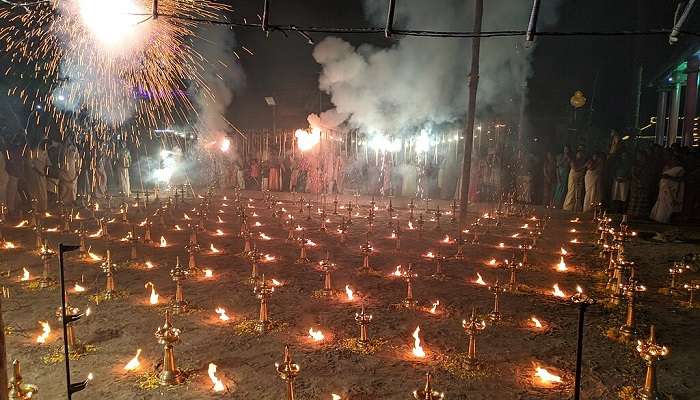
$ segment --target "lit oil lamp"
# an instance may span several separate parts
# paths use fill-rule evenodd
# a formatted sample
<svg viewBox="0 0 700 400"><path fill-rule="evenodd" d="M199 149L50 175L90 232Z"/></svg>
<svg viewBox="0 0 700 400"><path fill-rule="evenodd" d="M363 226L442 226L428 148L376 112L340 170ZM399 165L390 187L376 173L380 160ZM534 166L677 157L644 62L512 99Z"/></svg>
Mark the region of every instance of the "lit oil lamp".
<svg viewBox="0 0 700 400"><path fill-rule="evenodd" d="M666 346L659 345L656 341L656 330L654 324L650 328L650 334L647 340L639 340L636 349L640 356L646 363L646 371L644 384L639 394L641 400L655 400L660 398L657 390L656 369L656 363L661 359L667 357L670 351Z"/></svg>
<svg viewBox="0 0 700 400"><path fill-rule="evenodd" d="M209 249L212 254L217 254L221 252L221 251L214 246L213 244L214 243L210 244L210 248Z"/></svg>
<svg viewBox="0 0 700 400"><path fill-rule="evenodd" d="M669 274L671 278L670 283L668 290L668 294L673 294L678 292L677 283L677 277L686 271L691 267L682 262L675 262L673 267L669 268Z"/></svg>
<svg viewBox="0 0 700 400"><path fill-rule="evenodd" d="M346 283L345 289L346 297L348 301L354 301L355 295L353 289L347 284Z"/></svg>
<svg viewBox="0 0 700 400"><path fill-rule="evenodd" d="M230 318L227 314L225 309L221 307L217 307L215 310L215 312L217 315L219 320L223 321L225 322L230 320Z"/></svg>
<svg viewBox="0 0 700 400"><path fill-rule="evenodd" d="M200 246L195 242L190 241L186 246L185 244L185 249L188 254L188 273L193 276L197 275L201 272L198 264L197 255L201 250Z"/></svg>
<svg viewBox="0 0 700 400"><path fill-rule="evenodd" d="M12 361L13 373L9 383L9 390L7 395L9 400L29 400L36 397L34 396L39 390L37 386L32 384L24 383L21 371L20 362L16 359Z"/></svg>
<svg viewBox="0 0 700 400"><path fill-rule="evenodd" d="M294 382L300 371L300 368L298 364L293 363L288 346L285 346L283 362L280 364L275 362L275 367L280 378L284 381L286 386L287 400L295 400Z"/></svg>
<svg viewBox="0 0 700 400"><path fill-rule="evenodd" d="M370 340L368 334L368 326L371 322L374 317L370 314L366 313L364 304L362 304L361 310L360 314L356 313L355 316L356 323L360 326L360 336L359 341L360 345L365 346L369 344Z"/></svg>
<svg viewBox="0 0 700 400"><path fill-rule="evenodd" d="M482 319L477 319L476 308L473 308L469 320L462 320L462 326L469 338L467 360L467 364L470 368L474 368L478 366L478 361L476 351L476 336L486 328L486 322Z"/></svg>
<svg viewBox="0 0 700 400"><path fill-rule="evenodd" d="M324 340L325 336L321 330L314 330L313 328L309 328L308 333L309 338L315 342L320 342Z"/></svg>
<svg viewBox="0 0 700 400"><path fill-rule="evenodd" d="M214 234L214 235L219 236L223 236L224 234L224 232L220 229L216 229L216 230Z"/></svg>
<svg viewBox="0 0 700 400"><path fill-rule="evenodd" d="M440 304L440 302L441 301L437 300L436 301L432 303L432 307L428 310L429 313L434 315L437 314L438 310L437 309Z"/></svg>
<svg viewBox="0 0 700 400"><path fill-rule="evenodd" d="M560 261L556 266L556 271L561 272L567 272L569 269L566 264L563 256L560 257Z"/></svg>
<svg viewBox="0 0 700 400"><path fill-rule="evenodd" d="M558 284L554 284L553 286L552 295L556 297L563 298L569 297L560 289Z"/></svg>
<svg viewBox="0 0 700 400"><path fill-rule="evenodd" d="M29 281L31 278L29 271L24 267L23 268L23 273L20 277L20 281L23 282Z"/></svg>
<svg viewBox="0 0 700 400"><path fill-rule="evenodd" d="M497 322L501 320L500 305L500 295L506 291L506 289L504 286L500 285L497 279L495 284L490 286L489 289L494 295L494 305L493 309L488 316L491 321Z"/></svg>
<svg viewBox="0 0 700 400"><path fill-rule="evenodd" d="M622 290L627 297L627 302L626 319L625 324L620 327L619 331L622 336L628 340L635 336L637 332L636 327L635 308L637 292L646 291L646 287L637 283L639 282L632 278L624 286L623 284Z"/></svg>
<svg viewBox="0 0 700 400"><path fill-rule="evenodd" d="M111 251L108 249L106 253L105 261L101 264L100 268L101 268L106 277L106 285L105 289L103 293L104 298L108 300L113 299L117 294L114 276L114 274L117 269L117 265L112 262L111 255Z"/></svg>
<svg viewBox="0 0 700 400"><path fill-rule="evenodd" d="M561 256L565 256L569 255L569 250L568 252L565 248L561 247L560 250L560 254Z"/></svg>
<svg viewBox="0 0 700 400"><path fill-rule="evenodd" d="M256 326L256 331L260 333L264 333L268 331L271 325L271 322L269 316L268 303L269 299L274 291L274 289L265 279L265 275L263 274L261 279L257 286L255 287L254 292L260 300L259 317Z"/></svg>
<svg viewBox="0 0 700 400"><path fill-rule="evenodd" d="M48 321L39 321L39 323L42 329L42 333L38 336L37 337L35 341L39 344L45 344L47 341L51 333L51 327Z"/></svg>
<svg viewBox="0 0 700 400"><path fill-rule="evenodd" d="M416 400L440 400L444 398L444 393L432 389L432 376L430 372L426 372L426 381L423 389L415 390L413 391L413 395Z"/></svg>
<svg viewBox="0 0 700 400"><path fill-rule="evenodd" d="M406 282L406 298L402 301L401 305L408 309L414 309L418 302L414 299L413 290L413 280L418 276L413 271L412 263L409 263L407 270L403 273L402 277Z"/></svg>
<svg viewBox="0 0 700 400"><path fill-rule="evenodd" d="M213 271L210 269L205 269L204 272L204 277L208 279L211 278L213 278Z"/></svg>
<svg viewBox="0 0 700 400"><path fill-rule="evenodd" d="M439 249L433 259L434 260L435 268L434 273L430 276L434 279L438 280L442 280L446 279L446 275L444 273L442 268L443 264L446 260L446 257L440 254Z"/></svg>
<svg viewBox="0 0 700 400"><path fill-rule="evenodd" d="M332 273L337 267L334 263L330 262L328 252L325 258L319 262L319 269L323 272L324 276L324 286L322 292L324 296L328 296L333 295L334 291L332 287Z"/></svg>
<svg viewBox="0 0 700 400"><path fill-rule="evenodd" d="M165 323L156 330L155 336L158 340L158 343L164 346L163 353L163 360L161 372L158 375L158 380L161 385L170 386L179 384L184 381L182 372L177 368L174 353L174 345L180 342L180 330L172 326L171 310L165 310Z"/></svg>
<svg viewBox="0 0 700 400"><path fill-rule="evenodd" d="M371 254L373 249L371 244L369 240L369 233L367 236L365 243L360 246L362 257L363 255L363 261L362 265L359 269L359 272L363 273L367 273L373 271L373 267L372 269L369 262L369 257Z"/></svg>
<svg viewBox="0 0 700 400"><path fill-rule="evenodd" d="M299 257L295 260L295 264L307 264L311 261L310 260L307 256L306 247L309 242L303 235L298 241L300 252Z"/></svg>
<svg viewBox="0 0 700 400"><path fill-rule="evenodd" d="M74 282L73 292L76 293L82 293L86 291L86 288L82 286L76 282L75 284Z"/></svg>
<svg viewBox="0 0 700 400"><path fill-rule="evenodd" d="M65 326L66 341L68 345L68 349L75 354L83 354L85 351L85 346L77 339L76 326L72 323L66 323ZM89 316L90 310L89 307L83 315L78 308L69 305L67 296L65 296L65 310L66 320L70 322L76 322L84 315ZM63 314L61 306L56 310L55 315L59 323L63 323Z"/></svg>
<svg viewBox="0 0 700 400"><path fill-rule="evenodd" d="M253 249L251 251L248 255L248 259L251 264L251 272L250 276L248 280L249 284L256 285L258 281L259 277L258 269L258 265L262 260L262 255L257 249L255 245L253 245Z"/></svg>
<svg viewBox="0 0 700 400"><path fill-rule="evenodd" d="M188 278L188 271L182 267L179 261L179 255L176 259L176 265L170 272L171 279L176 283L175 298L170 304L170 308L174 314L178 314L186 312L189 308L189 304L185 299L183 286L183 282Z"/></svg>
<svg viewBox="0 0 700 400"><path fill-rule="evenodd" d="M167 241L164 237L165 236L161 236L160 241L160 246L158 247L164 248L168 246L168 242Z"/></svg>
<svg viewBox="0 0 700 400"><path fill-rule="evenodd" d="M272 239L272 238L264 233L260 232L259 235L260 239L265 240L267 241Z"/></svg>
<svg viewBox="0 0 700 400"><path fill-rule="evenodd" d="M483 279L483 278L479 272L476 273L477 277L476 279L472 281L472 283L483 286L486 286L487 284Z"/></svg>
<svg viewBox="0 0 700 400"><path fill-rule="evenodd" d="M55 280L49 276L50 264L50 260L56 255L55 251L51 250L48 246L46 242L44 242L40 251L40 255L43 263L43 272L42 276L39 280L40 288L47 288L51 286L55 283Z"/></svg>
<svg viewBox="0 0 700 400"><path fill-rule="evenodd" d="M532 315L529 321L534 328L538 330L539 330L543 329L543 325L539 318L536 317Z"/></svg>

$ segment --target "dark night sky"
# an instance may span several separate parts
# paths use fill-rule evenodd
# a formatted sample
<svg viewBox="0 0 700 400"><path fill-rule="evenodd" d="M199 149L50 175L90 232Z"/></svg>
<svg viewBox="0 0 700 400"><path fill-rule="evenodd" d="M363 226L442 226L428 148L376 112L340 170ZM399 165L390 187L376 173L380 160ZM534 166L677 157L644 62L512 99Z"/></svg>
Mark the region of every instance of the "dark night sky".
<svg viewBox="0 0 700 400"><path fill-rule="evenodd" d="M568 99L576 89L583 90L595 105L594 124L603 127L620 127L630 125L632 85L632 61L635 40L642 40L643 58L648 67L645 71L646 80L674 50L667 45L667 37L662 35L639 38L625 37L539 37L534 59L534 73L530 81L529 114L537 129L544 130L552 129L552 119L565 118L569 110ZM229 117L240 126L250 128L263 128L271 126L271 114L262 97L269 95L275 96L278 102L278 126L290 128L303 126L308 112L317 112L319 107L318 74L320 69L311 56L313 48L300 37L291 33L288 39L278 32L273 33L267 38L257 30L239 30L235 33L240 42L255 52L255 56L244 55L242 63L247 79L246 89L239 93L231 108ZM640 0L593 0L585 2L563 0L559 9L559 22L546 30L559 31L609 30L637 30L637 1L643 4L642 29L667 28L671 27L675 3L670 1L653 2ZM271 23L324 26L367 26L359 0L306 0L302 1L271 2ZM261 13L262 0L235 0L236 16L247 16L250 21L257 20L256 14ZM654 89L646 88L643 93L642 110L642 123L654 112L655 98ZM369 41L378 45L389 45L390 41L380 36L355 35L344 38L356 44ZM322 96L322 108L328 108L328 98ZM512 29L524 29L528 21L524 20L521 25ZM317 43L323 39L323 35L313 35ZM545 0L542 5L546 7L552 2ZM465 20L465 26L469 27L472 23ZM488 14L488 0L484 10ZM468 67L465 60L465 76Z"/></svg>

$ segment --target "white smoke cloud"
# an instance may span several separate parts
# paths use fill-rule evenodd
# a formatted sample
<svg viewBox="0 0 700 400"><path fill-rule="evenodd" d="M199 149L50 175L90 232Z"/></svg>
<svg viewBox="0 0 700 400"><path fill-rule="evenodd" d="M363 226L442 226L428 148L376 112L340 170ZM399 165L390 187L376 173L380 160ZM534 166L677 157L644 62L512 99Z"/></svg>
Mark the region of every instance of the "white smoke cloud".
<svg viewBox="0 0 700 400"><path fill-rule="evenodd" d="M205 68L202 72L201 81L193 83L189 91L193 94L198 113L198 120L196 126L201 138L205 140L215 140L224 134L232 132L232 128L225 118L226 111L233 102L235 91L241 89L245 83L245 76L243 70L234 57L234 50L236 43L234 33L228 26L203 26L194 42L193 47L203 59Z"/></svg>
<svg viewBox="0 0 700 400"><path fill-rule="evenodd" d="M467 97L471 39L399 37L397 42L388 48L380 48L364 44L356 48L342 39L330 36L316 46L313 57L323 67L319 83L321 89L330 94L335 110L331 116L345 116L350 126L370 132L400 133L428 125L456 122L465 114ZM500 113L516 112L523 82L531 74L529 53L522 50L524 38L518 37L482 39L478 104L480 109L497 108ZM402 0L397 2L394 28L399 29L413 29L467 31L472 29L472 3L461 0ZM487 0L484 6L483 30L523 30L527 25L532 2L507 0ZM387 12L387 1L365 0L365 9L368 19L375 25L384 25ZM541 15L541 24L552 22L553 13L550 2ZM323 126L337 124L337 119L329 123L324 116L313 116L309 118Z"/></svg>

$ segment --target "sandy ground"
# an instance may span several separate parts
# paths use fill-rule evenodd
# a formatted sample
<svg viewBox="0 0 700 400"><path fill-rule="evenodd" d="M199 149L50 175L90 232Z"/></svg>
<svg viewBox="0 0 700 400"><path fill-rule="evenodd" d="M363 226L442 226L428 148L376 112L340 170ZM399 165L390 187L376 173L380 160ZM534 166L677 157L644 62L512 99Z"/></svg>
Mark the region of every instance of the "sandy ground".
<svg viewBox="0 0 700 400"><path fill-rule="evenodd" d="M457 359L467 351L467 337L460 323L477 306L482 315L492 310L493 296L486 287L472 283L479 272L487 283L507 280L507 274L486 262L510 257L525 218L506 217L502 228L492 228L477 245L467 245L465 261L449 261L444 267L449 279L440 281L431 278L433 263L420 255L429 251L452 255L456 245L439 243L446 233L454 238L456 226L443 216L443 232L434 232L434 223L427 221L423 240L407 228L407 209L398 212L402 228L401 251L394 251L386 212L380 209L371 239L375 251L369 261L382 275L357 275L356 270L361 264L360 246L365 237L367 223L356 217L344 245L335 230L340 217L330 215L329 233L320 232L317 214L312 222L298 212L298 205L283 203L317 246L309 250L309 257L316 262L328 251L339 268L333 277L340 296L330 299L313 297L323 284L322 274L309 265L295 265L299 247L284 241L288 234L261 201L261 193L244 193L243 199L256 198L247 210L250 224L262 223L252 231L268 234L273 240L257 240L260 250L278 259L261 265L261 272L285 284L275 290L270 301L271 318L285 325L278 331L260 336L244 334L235 328L245 318L257 318L258 302L246 281L251 271L249 262L235 255L242 249L231 193L221 193L211 211L223 210L221 225L212 214L206 233L200 233L200 266L214 270L213 279L193 278L185 282L185 296L197 310L174 318L174 325L182 330L182 342L174 348L178 365L196 371L186 384L176 388L141 389L138 382L163 356L153 332L163 323L163 306L149 306L145 282L153 282L163 302L174 296L174 285L168 273L178 255L185 263L187 232L172 230L173 225L187 226L180 209L165 230L155 224L152 238L166 237L168 248L140 245L140 254L156 266L151 270L122 267L116 274L117 287L129 293L122 299L96 304L88 297L102 290L105 282L98 263L83 262L72 256L66 260L67 284L79 282L88 289L84 294L69 293L69 303L82 309L91 308L91 315L77 325L78 339L95 346L97 351L71 363L75 381L92 372L96 379L75 399L283 399L285 388L273 365L282 360L283 345L290 344L294 361L302 367L296 383L297 399L330 399L333 392L345 399L408 399L415 388L422 387L426 370L434 373L434 388L445 392L447 399L559 399L572 397L578 308L549 295L555 282L570 295L578 284L594 296L601 279L595 273L601 270L589 216L583 223L570 223L571 216L555 212L530 260L534 267L517 274L526 292L501 296L502 323L489 323L476 342L482 368L477 374L446 367L444 359ZM12 291L10 299L3 299L3 318L10 332L7 338L8 357L21 359L25 381L40 386L40 399L65 399L64 365L44 363L41 358L61 342L55 313L60 301L59 290L31 290L17 279L25 266L34 278L41 274L41 260L33 250L34 237L31 229L10 227L18 222L12 220L1 228L6 238L20 247L13 250L0 250L0 271L11 271L1 282ZM658 325L658 341L671 347L671 356L658 365L659 388L674 399L700 399L696 376L700 358L698 347L698 311L682 307L685 296L669 297L657 292L668 283L667 270L671 261L698 249L697 244L658 244L640 238L626 247L628 257L638 263L640 280L649 290L640 296L638 311L640 332L647 332L650 324ZM610 309L597 305L587 312L582 399L615 399L622 386L642 384L643 364L632 347L606 338L605 331L622 323L624 308ZM377 353L366 356L342 348L342 341L359 335L354 318L361 301L347 301L343 287L352 287L374 317L369 336L386 340ZM418 276L413 290L422 307L414 312L395 308L405 295L405 282L389 276L397 265L413 262ZM116 263L123 263L129 253L128 244L91 238L92 251L102 256L109 247ZM533 378L535 363L562 377L563 383L544 388ZM207 374L208 363L215 363L229 391L215 394ZM419 359L412 356L413 332L418 325L427 357ZM566 259L572 272L555 272L561 245L575 254ZM45 345L35 344L41 321L50 321L53 331ZM140 370L126 373L123 368L139 347L142 351ZM47 234L52 247L61 241L76 243L75 235ZM128 225L113 222L109 232L117 238L125 236ZM327 339L317 344L307 334L310 327L323 331ZM223 306L232 320L219 321L214 309ZM542 320L546 328L538 331L529 320L532 315ZM436 316L426 311L436 299L440 301ZM632 227L643 232L661 228L645 224ZM474 207L469 220L475 220L484 207ZM362 199L361 215L366 215L368 199ZM59 220L48 218L46 227L57 226ZM52 276L57 277L57 261L52 260ZM209 244L223 252L210 255ZM131 216L134 223L142 220L144 214ZM686 236L697 237L697 232L685 229ZM225 232L225 236L211 235L218 228ZM567 243L576 236L583 244ZM90 232L98 230L92 222L87 225Z"/></svg>

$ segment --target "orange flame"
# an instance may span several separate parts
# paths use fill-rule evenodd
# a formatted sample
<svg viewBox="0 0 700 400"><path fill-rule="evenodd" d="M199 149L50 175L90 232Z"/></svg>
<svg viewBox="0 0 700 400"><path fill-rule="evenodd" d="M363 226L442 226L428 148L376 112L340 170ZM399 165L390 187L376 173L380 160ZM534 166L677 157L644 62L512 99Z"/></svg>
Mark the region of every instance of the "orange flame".
<svg viewBox="0 0 700 400"><path fill-rule="evenodd" d="M208 367L208 374L213 386L212 390L215 392L222 392L226 390L226 388L222 380L216 376L217 370L217 366L211 362Z"/></svg>
<svg viewBox="0 0 700 400"><path fill-rule="evenodd" d="M325 337L321 330L315 330L312 328L310 328L308 332L310 337L315 341L321 341L325 339Z"/></svg>
<svg viewBox="0 0 700 400"><path fill-rule="evenodd" d="M569 221L572 223L578 223L580 222L580 218L578 217L572 220Z"/></svg>
<svg viewBox="0 0 700 400"><path fill-rule="evenodd" d="M123 369L127 371L132 371L137 369L141 366L140 365L139 357L142 351L141 349L137 349L136 355L125 365Z"/></svg>
<svg viewBox="0 0 700 400"><path fill-rule="evenodd" d="M46 343L46 341L48 338L51 332L51 328L49 323L45 321L39 321L40 326L41 324L42 330L42 334L37 337L36 339L36 343L42 344Z"/></svg>
<svg viewBox="0 0 700 400"><path fill-rule="evenodd" d="M346 293L347 295L347 299L351 301L354 300L354 291L348 286L350 285L346 285L345 288Z"/></svg>
<svg viewBox="0 0 700 400"><path fill-rule="evenodd" d="M101 236L103 231L101 227L98 231L93 234L90 234L89 237L92 238L96 238Z"/></svg>
<svg viewBox="0 0 700 400"><path fill-rule="evenodd" d="M403 274L401 270L401 265L397 265L396 268L396 269L392 274L393 276L397 276L399 277L403 275Z"/></svg>
<svg viewBox="0 0 700 400"><path fill-rule="evenodd" d="M538 378L544 383L550 384L555 383L561 383L562 380L560 376L551 373L547 370L538 366L536 366L536 371L535 376Z"/></svg>
<svg viewBox="0 0 700 400"><path fill-rule="evenodd" d="M272 238L264 233L260 232L259 235L262 240L271 240Z"/></svg>
<svg viewBox="0 0 700 400"><path fill-rule="evenodd" d="M183 229L178 225L176 224L174 227L175 230L180 231Z"/></svg>
<svg viewBox="0 0 700 400"><path fill-rule="evenodd" d="M88 252L88 256L89 256L91 260L96 261L100 261L103 259L100 256L94 253L90 252Z"/></svg>
<svg viewBox="0 0 700 400"><path fill-rule="evenodd" d="M220 253L220 250L213 246L215 245L211 244L210 245L210 251L213 253Z"/></svg>
<svg viewBox="0 0 700 400"><path fill-rule="evenodd" d="M560 289L558 284L554 284L553 287L552 295L556 297L565 298L566 296L566 294Z"/></svg>
<svg viewBox="0 0 700 400"><path fill-rule="evenodd" d="M270 262L275 260L276 258L273 256L269 254L265 254L264 259L266 262Z"/></svg>
<svg viewBox="0 0 700 400"><path fill-rule="evenodd" d="M484 286L486 283L483 279L481 275L477 271L477 279L473 281L473 283Z"/></svg>
<svg viewBox="0 0 700 400"><path fill-rule="evenodd" d="M516 233L512 235L511 234L511 238L517 238L519 237L519 233Z"/></svg>
<svg viewBox="0 0 700 400"><path fill-rule="evenodd" d="M427 258L433 258L436 256L432 253L434 252L429 252L423 255L423 256Z"/></svg>
<svg viewBox="0 0 700 400"><path fill-rule="evenodd" d="M258 221L257 220L254 224L255 227L260 227L263 225Z"/></svg>
<svg viewBox="0 0 700 400"><path fill-rule="evenodd" d="M218 217L217 215L217 223L224 223L224 222L219 215Z"/></svg>
<svg viewBox="0 0 700 400"><path fill-rule="evenodd" d="M215 235L218 236L223 236L224 234L224 233L221 229L217 229Z"/></svg>
<svg viewBox="0 0 700 400"><path fill-rule="evenodd" d="M578 231L574 228L573 228L568 232L572 233L576 233Z"/></svg>
<svg viewBox="0 0 700 400"><path fill-rule="evenodd" d="M560 254L563 256L565 256L569 254L567 250L562 247L560 249Z"/></svg>
<svg viewBox="0 0 700 400"><path fill-rule="evenodd" d="M52 227L54 228L49 228L45 231L48 232L58 232L58 227Z"/></svg>
<svg viewBox="0 0 700 400"><path fill-rule="evenodd" d="M148 261L146 261L145 264L148 269L150 269L154 268L154 266L152 262Z"/></svg>
<svg viewBox="0 0 700 400"><path fill-rule="evenodd" d="M573 238L575 239L570 240L570 243L575 243L573 244L579 243L578 239L577 238Z"/></svg>
<svg viewBox="0 0 700 400"><path fill-rule="evenodd" d="M445 235L444 239L441 241L444 243L450 243L451 241L450 237L448 236L450 235Z"/></svg>
<svg viewBox="0 0 700 400"><path fill-rule="evenodd" d="M30 279L30 275L29 271L25 268L23 266L23 273L20 279L20 281L29 281Z"/></svg>
<svg viewBox="0 0 700 400"><path fill-rule="evenodd" d="M165 238L163 237L165 236L161 236L160 241L160 247L167 247L167 242Z"/></svg>
<svg viewBox="0 0 700 400"><path fill-rule="evenodd" d="M218 314L218 318L223 321L229 321L230 319L230 318L227 314L225 309L221 307L217 307L214 311Z"/></svg>
<svg viewBox="0 0 700 400"><path fill-rule="evenodd" d="M534 316L533 315L530 319L533 323L535 327L536 328L541 329L543 326L539 319Z"/></svg>
<svg viewBox="0 0 700 400"><path fill-rule="evenodd" d="M4 242L3 247L6 249L15 249L16 247L17 246L13 243L8 241L9 242Z"/></svg>
<svg viewBox="0 0 700 400"><path fill-rule="evenodd" d="M159 302L159 296L155 289L155 287L153 283L152 282L148 282L145 284L145 288L148 289L150 285L151 292L149 298L149 303L152 305L157 305Z"/></svg>
<svg viewBox="0 0 700 400"><path fill-rule="evenodd" d="M29 222L26 220L22 220L20 223L13 227L18 228L22 228L28 225Z"/></svg>
<svg viewBox="0 0 700 400"><path fill-rule="evenodd" d="M185 220L191 220L191 218L185 213L184 212L183 217Z"/></svg>
<svg viewBox="0 0 700 400"><path fill-rule="evenodd" d="M283 283L273 278L271 282L273 286L279 287L283 285Z"/></svg>
<svg viewBox="0 0 700 400"><path fill-rule="evenodd" d="M562 256L560 257L560 261L557 265L557 271L561 272L565 272L568 271L568 268L564 260L564 257Z"/></svg>
<svg viewBox="0 0 700 400"><path fill-rule="evenodd" d="M408 228L409 230L413 230L415 229L411 221L409 221L408 224Z"/></svg>
<svg viewBox="0 0 700 400"><path fill-rule="evenodd" d="M504 248L505 246L506 245L502 242L498 244L499 249L500 248Z"/></svg>
<svg viewBox="0 0 700 400"><path fill-rule="evenodd" d="M491 259L488 263L489 265L493 266L497 265L497 260L495 258Z"/></svg>
<svg viewBox="0 0 700 400"><path fill-rule="evenodd" d="M440 302L441 301L437 300L433 303L432 304L432 308L428 311L432 314L436 314L437 312L437 307L439 306Z"/></svg>
<svg viewBox="0 0 700 400"><path fill-rule="evenodd" d="M86 290L86 288L82 286L77 283L75 283L74 286L74 292L78 293L85 292Z"/></svg>
<svg viewBox="0 0 700 400"><path fill-rule="evenodd" d="M414 339L414 345L412 349L412 354L416 357L422 358L426 355L424 350L422 346L421 345L421 340L419 336L420 331L420 327L418 325L417 327L413 333L412 336Z"/></svg>

